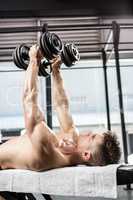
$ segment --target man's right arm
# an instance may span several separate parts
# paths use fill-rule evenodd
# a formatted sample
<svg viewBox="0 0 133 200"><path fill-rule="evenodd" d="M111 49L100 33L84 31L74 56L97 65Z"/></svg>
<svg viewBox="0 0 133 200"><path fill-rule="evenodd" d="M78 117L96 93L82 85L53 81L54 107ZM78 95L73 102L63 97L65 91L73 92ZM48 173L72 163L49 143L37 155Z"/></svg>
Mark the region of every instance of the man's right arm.
<svg viewBox="0 0 133 200"><path fill-rule="evenodd" d="M23 99L24 117L25 121L25 127L28 132L28 133L32 133L32 132L34 128L39 122L44 121L44 117L38 105L38 74L40 58L39 59L39 54L38 50L36 46L31 47L31 48L29 53L30 57L29 65L26 72L25 82L24 86Z"/></svg>
<svg viewBox="0 0 133 200"><path fill-rule="evenodd" d="M58 142L56 136L52 130L48 127L45 121L44 115L40 109L38 103L38 76L39 66L41 58L41 54L39 48L38 50L37 46L32 46L29 53L30 59L30 60L28 68L26 72L25 85L24 84L23 102L24 112L25 126L26 130L25 130L28 135L33 135L31 134L35 131L37 133L36 136L38 137L32 137L37 139L35 140L34 138L33 141L40 146L41 143L48 145L50 140L51 140L55 143L57 143Z"/></svg>

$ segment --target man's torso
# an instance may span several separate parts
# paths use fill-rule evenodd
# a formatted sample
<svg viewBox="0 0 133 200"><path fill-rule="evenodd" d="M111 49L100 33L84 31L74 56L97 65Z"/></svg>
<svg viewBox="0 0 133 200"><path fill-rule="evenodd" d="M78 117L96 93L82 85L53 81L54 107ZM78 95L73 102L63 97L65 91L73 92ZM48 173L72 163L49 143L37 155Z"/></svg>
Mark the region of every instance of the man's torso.
<svg viewBox="0 0 133 200"><path fill-rule="evenodd" d="M14 168L24 169L28 169L38 171L61 167L68 165L68 163L66 159L56 146L56 138L54 134L50 133L45 134L45 128L43 123L39 125L37 125L35 129L31 135L25 134L16 138L14 138L8 141L0 146L0 165L1 169Z"/></svg>

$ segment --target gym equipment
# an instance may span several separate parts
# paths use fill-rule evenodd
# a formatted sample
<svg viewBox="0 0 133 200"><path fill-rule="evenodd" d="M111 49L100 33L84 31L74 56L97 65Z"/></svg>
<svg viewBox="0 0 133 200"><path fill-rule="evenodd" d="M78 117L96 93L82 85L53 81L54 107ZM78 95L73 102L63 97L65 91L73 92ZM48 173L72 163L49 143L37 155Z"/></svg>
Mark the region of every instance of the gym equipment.
<svg viewBox="0 0 133 200"><path fill-rule="evenodd" d="M48 27L47 24L44 24L42 28L42 33L39 40L39 47L41 51L41 52L46 59L43 59L41 62L39 69L39 75L42 76L49 76L52 70L51 66L51 62L48 60L51 60L57 56L58 55L60 55L62 60L67 67L70 67L75 64L75 62L79 60L80 58L78 50L75 46L74 44L66 44L63 46L62 42L59 37L55 33L51 33L48 31ZM13 54L13 60L15 64L18 68L26 70L28 66L29 60L29 53L30 47L24 44L22 44L16 48Z"/></svg>
<svg viewBox="0 0 133 200"><path fill-rule="evenodd" d="M118 168L117 173L117 185L124 185L133 184L133 165L130 165L126 164L128 165L123 165Z"/></svg>
<svg viewBox="0 0 133 200"><path fill-rule="evenodd" d="M22 44L18 46L13 53L13 60L15 64L18 68L26 70L28 66L29 60L29 53L30 47L26 46L25 44ZM48 60L44 58L44 59L41 60L41 65L40 63L39 71L38 75L41 76L45 76L45 77L50 75L51 71L52 71L51 64Z"/></svg>
<svg viewBox="0 0 133 200"><path fill-rule="evenodd" d="M71 44L66 43L63 48L61 55L62 62L68 67L70 67L75 64L76 61L79 61L80 57L80 55L77 48L73 43Z"/></svg>
<svg viewBox="0 0 133 200"><path fill-rule="evenodd" d="M42 27L42 33L39 40L39 46L44 57L46 57L46 59L50 60L54 58L62 52L62 46L63 48L62 42L58 35L57 35L54 33L50 33L48 30L48 24L46 23L44 23Z"/></svg>
<svg viewBox="0 0 133 200"><path fill-rule="evenodd" d="M61 53L62 49L62 43L60 39L56 34L48 32L47 30L46 32L45 32L40 36L39 45L39 46L44 57L45 57L49 60L53 59L54 58L59 54Z"/></svg>
<svg viewBox="0 0 133 200"><path fill-rule="evenodd" d="M55 195L59 195L63 193L65 190L64 196L68 195L73 194L74 197L79 196L81 192L87 197L88 196L92 194L88 192L92 189L91 188L90 186L90 190L88 190L89 184L91 186L92 182L87 181L94 175L90 172L90 178L89 175L84 176L80 175L81 176L76 176L76 184L71 180L75 180L75 172L76 170L76 174L82 170L84 175L84 170L86 170L90 171L92 167L85 166L79 167L81 166L77 166L75 167L63 168L59 169L55 169L43 172L36 172L28 170L15 170L17 169L9 170L1 170L0 173L1 177L0 182L0 190L1 190L0 194L8 200L17 200L15 199L13 191L18 198L23 196L23 200L27 200L26 196L30 197L28 199L33 200L38 199L31 195L31 193L38 193L43 194L45 200L52 200L51 194ZM133 183L133 166L123 165L124 166L119 166L117 170L115 175L116 177L116 188L117 186L118 185L127 185L125 184ZM103 171L104 175L104 171L102 167L96 167L95 170L98 174L96 175L99 176L99 172ZM108 171L110 167L108 166L103 167L107 169L106 173ZM107 178L108 180L108 177L103 175L103 181ZM80 191L80 186L85 189L83 191ZM67 177L67 178L62 180L62 175ZM20 177L22 182L21 186L19 183ZM53 179L54 176L58 177L58 179L56 182L56 178ZM34 183L34 188L32 185L33 181ZM114 189L110 188L110 192ZM101 187L106 187L106 185L105 185ZM58 183L58 189L57 186L57 181ZM95 191L96 192L97 192L99 188ZM76 189L74 191L75 185ZM68 179L69 176L71 178L69 179ZM52 182L49 181L52 180ZM50 183L52 184L47 184ZM101 193L103 192L102 190Z"/></svg>
<svg viewBox="0 0 133 200"><path fill-rule="evenodd" d="M18 68L26 70L28 66L29 60L29 53L30 47L24 44L22 44L18 46L13 53L13 60L15 64ZM79 61L80 57L78 50L74 44L65 44L62 51L60 55L63 63L68 67L70 67L76 63L76 61ZM41 60L41 65L40 63L39 71L38 75L42 76L46 76L45 77L50 75L52 71L51 63L47 58L46 60L45 58Z"/></svg>

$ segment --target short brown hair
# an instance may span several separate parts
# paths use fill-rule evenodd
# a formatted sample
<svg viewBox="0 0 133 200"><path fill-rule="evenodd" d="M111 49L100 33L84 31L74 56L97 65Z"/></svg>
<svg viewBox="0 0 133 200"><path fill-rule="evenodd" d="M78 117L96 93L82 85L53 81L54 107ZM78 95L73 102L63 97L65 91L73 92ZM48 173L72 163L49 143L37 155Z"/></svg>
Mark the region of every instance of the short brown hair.
<svg viewBox="0 0 133 200"><path fill-rule="evenodd" d="M119 163L121 155L120 144L116 135L116 134L110 131L108 131L103 133L104 138L102 143L99 147L97 151L92 155L92 165L97 165L102 166L110 164L115 164Z"/></svg>

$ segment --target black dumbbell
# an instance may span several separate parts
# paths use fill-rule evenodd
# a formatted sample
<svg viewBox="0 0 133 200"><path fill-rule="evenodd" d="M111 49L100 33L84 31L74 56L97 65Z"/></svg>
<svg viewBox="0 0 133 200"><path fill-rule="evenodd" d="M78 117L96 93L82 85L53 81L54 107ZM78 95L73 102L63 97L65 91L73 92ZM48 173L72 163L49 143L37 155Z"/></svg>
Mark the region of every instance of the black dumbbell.
<svg viewBox="0 0 133 200"><path fill-rule="evenodd" d="M61 39L59 38L57 34L53 33L51 33L48 31L48 27L47 23L44 23L42 27L42 33L39 40L39 46L44 57L45 57L49 60L51 60L61 53L62 51L62 47L63 47Z"/></svg>
<svg viewBox="0 0 133 200"><path fill-rule="evenodd" d="M62 51L62 43L60 39L56 34L48 32L47 30L46 32L45 32L40 36L39 45L39 46L44 57L45 57L49 60L51 60L61 53Z"/></svg>
<svg viewBox="0 0 133 200"><path fill-rule="evenodd" d="M39 42L39 47L43 55L46 59L43 59L40 66L39 71L39 75L44 76L46 76L50 74L52 70L51 65L51 63L47 60L50 60L54 58L59 54L61 53L62 49L62 43L60 39L56 34L48 32L47 28L47 24L44 24L42 29L42 33ZM14 62L19 68L24 69L26 70L28 66L29 60L29 50L30 48L24 44L18 46L15 50L13 54L13 58Z"/></svg>
<svg viewBox="0 0 133 200"><path fill-rule="evenodd" d="M80 58L78 50L74 44L66 44L63 46L61 41L59 37L56 34L48 32L48 28L47 24L44 24L42 28L42 33L39 41L39 45L44 57L45 57L49 60L51 60L58 55L61 55L62 62L68 67L69 67L75 64L75 62L79 60Z"/></svg>
<svg viewBox="0 0 133 200"><path fill-rule="evenodd" d="M29 62L29 53L30 47L24 44L22 44L18 46L13 53L13 60L15 64L18 68L26 70L28 66ZM65 44L62 51L60 55L61 57L62 62L68 67L70 67L75 64L76 61L79 61L80 57L78 50L75 46L74 44ZM51 62L44 58L44 59L41 60L41 63L39 69L39 73L37 73L41 76L45 76L45 77L50 75L52 71Z"/></svg>
<svg viewBox="0 0 133 200"><path fill-rule="evenodd" d="M76 63L78 60L79 62L80 56L80 55L76 46L72 43L73 44L66 43L63 48L61 55L62 62L68 67L70 67Z"/></svg>
<svg viewBox="0 0 133 200"><path fill-rule="evenodd" d="M26 46L28 45L22 44L18 46L13 53L13 60L15 64L18 68L26 70L28 66L29 62L29 53L30 47ZM45 77L49 75L50 75L51 71L52 71L51 64L48 60L44 58L45 59L42 59L39 67L39 71L38 75L42 76L46 76Z"/></svg>

